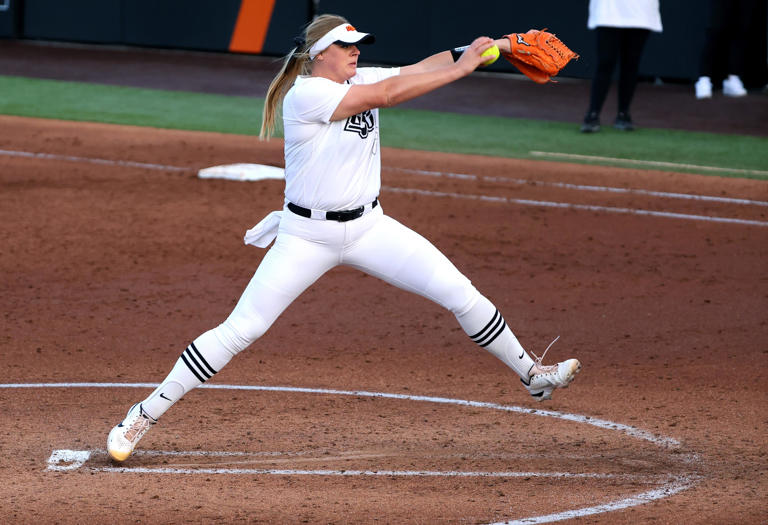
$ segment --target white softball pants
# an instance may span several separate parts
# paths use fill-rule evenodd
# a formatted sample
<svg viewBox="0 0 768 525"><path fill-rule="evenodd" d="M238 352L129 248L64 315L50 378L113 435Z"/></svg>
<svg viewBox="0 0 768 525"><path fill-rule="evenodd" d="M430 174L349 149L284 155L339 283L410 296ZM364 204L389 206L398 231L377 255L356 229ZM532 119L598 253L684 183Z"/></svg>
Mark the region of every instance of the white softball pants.
<svg viewBox="0 0 768 525"><path fill-rule="evenodd" d="M471 340L494 355L511 368L523 379L527 379L534 363L509 328L501 314L441 252L423 237L384 214L380 205L358 219L342 223L304 218L286 210L283 214L274 246L268 251L231 314L222 324L198 337L186 348L165 380L142 404L145 412L157 419L185 394L212 377L237 354L263 335L284 310L305 290L327 271L339 265L347 265L377 277L397 287L426 297L454 313L459 323Z"/></svg>
<svg viewBox="0 0 768 525"><path fill-rule="evenodd" d="M380 205L361 217L347 222L316 220L302 217L286 210L283 215L274 245L267 253L228 319L215 330L215 335L233 355L245 348L265 333L282 312L303 292L327 271L339 265L351 266L400 288L424 296L458 315L470 309L479 298L479 293L467 278L435 247L423 237L383 213Z"/></svg>

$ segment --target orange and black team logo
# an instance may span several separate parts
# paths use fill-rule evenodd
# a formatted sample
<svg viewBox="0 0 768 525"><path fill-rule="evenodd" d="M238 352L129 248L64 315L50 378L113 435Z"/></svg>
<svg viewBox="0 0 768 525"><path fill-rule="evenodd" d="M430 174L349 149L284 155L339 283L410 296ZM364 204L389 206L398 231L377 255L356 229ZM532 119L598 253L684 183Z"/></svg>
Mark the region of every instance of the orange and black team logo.
<svg viewBox="0 0 768 525"><path fill-rule="evenodd" d="M374 129L375 123L374 116L371 110L367 110L361 113L351 116L347 119L344 127L344 131L348 131L353 133L357 133L364 140Z"/></svg>

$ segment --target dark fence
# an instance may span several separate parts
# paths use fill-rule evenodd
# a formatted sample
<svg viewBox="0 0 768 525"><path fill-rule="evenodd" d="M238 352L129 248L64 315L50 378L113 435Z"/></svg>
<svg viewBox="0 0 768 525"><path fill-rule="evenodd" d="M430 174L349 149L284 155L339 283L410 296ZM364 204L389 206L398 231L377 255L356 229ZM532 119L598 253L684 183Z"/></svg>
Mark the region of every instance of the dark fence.
<svg viewBox="0 0 768 525"><path fill-rule="evenodd" d="M8 3L8 9L0 11L0 37L86 43L121 45L277 55L285 53L293 35L312 17L312 2L307 0L36 0L0 0L0 6Z"/></svg>
<svg viewBox="0 0 768 525"><path fill-rule="evenodd" d="M375 33L378 43L364 50L363 61L396 65L412 63L432 53L467 43L480 34L497 37L510 32L547 27L582 56L563 71L562 76L589 78L594 68L594 34L586 28L588 0L558 0L523 4L506 0L486 0L479 3L438 0L393 0L368 2L356 0L79 0L0 0L0 38L11 38L247 53L280 56L292 48L292 39L317 11L344 15L359 29ZM709 9L709 0L661 0L664 33L651 35L641 64L640 75L671 80L690 80L697 76L700 51L704 41ZM752 69L747 76L758 82L766 82L766 26L768 22L768 1L764 1L750 33L749 60ZM502 60L487 69L498 72L514 72L514 68Z"/></svg>

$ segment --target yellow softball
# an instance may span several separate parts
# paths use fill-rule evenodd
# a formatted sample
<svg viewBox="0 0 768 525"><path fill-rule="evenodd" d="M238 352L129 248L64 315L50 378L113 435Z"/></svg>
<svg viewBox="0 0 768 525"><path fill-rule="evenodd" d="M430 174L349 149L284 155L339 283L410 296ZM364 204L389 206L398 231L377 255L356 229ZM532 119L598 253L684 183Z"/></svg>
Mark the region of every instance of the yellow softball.
<svg viewBox="0 0 768 525"><path fill-rule="evenodd" d="M498 58L500 54L500 51L497 45L494 45L482 53L481 56L482 57L490 56L489 60L486 61L481 64L483 67L488 66L494 63Z"/></svg>

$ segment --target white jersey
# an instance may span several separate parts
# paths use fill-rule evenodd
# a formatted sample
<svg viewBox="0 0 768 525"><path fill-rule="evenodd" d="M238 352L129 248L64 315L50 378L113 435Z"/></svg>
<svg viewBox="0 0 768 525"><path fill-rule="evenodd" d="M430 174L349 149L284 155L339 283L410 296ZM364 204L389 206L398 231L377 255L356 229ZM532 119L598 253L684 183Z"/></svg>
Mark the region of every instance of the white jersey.
<svg viewBox="0 0 768 525"><path fill-rule="evenodd" d="M598 27L613 27L646 29L656 32L662 32L663 28L660 13L659 0L590 0L589 6L588 29L594 29Z"/></svg>
<svg viewBox="0 0 768 525"><path fill-rule="evenodd" d="M356 75L343 85L322 77L299 76L284 98L283 113L285 144L285 158L286 200L306 208L329 211L353 209L370 203L378 196L381 184L378 109L369 110L340 121L331 122L330 118L353 84L371 84L399 74L400 68L358 68Z"/></svg>

